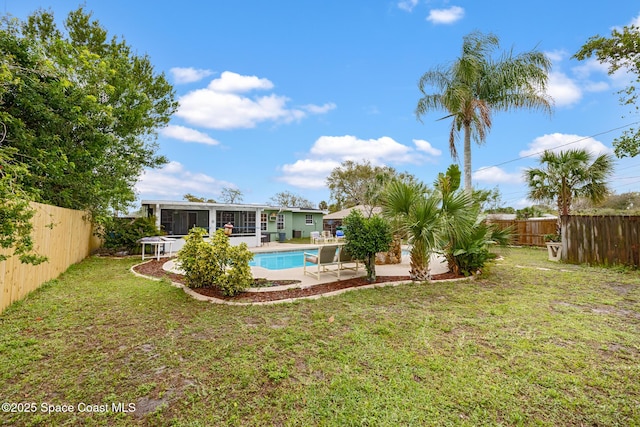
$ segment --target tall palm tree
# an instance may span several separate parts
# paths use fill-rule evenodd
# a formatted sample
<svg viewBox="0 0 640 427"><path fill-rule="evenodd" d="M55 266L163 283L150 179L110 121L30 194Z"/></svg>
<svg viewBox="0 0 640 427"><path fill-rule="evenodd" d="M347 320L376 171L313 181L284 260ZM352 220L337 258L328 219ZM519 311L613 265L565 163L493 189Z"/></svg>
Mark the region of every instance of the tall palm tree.
<svg viewBox="0 0 640 427"><path fill-rule="evenodd" d="M570 214L572 201L578 197L584 197L595 203L599 203L605 199L608 193L607 180L613 170L613 160L610 155L602 154L593 160L593 156L585 149L574 149L556 153L551 151L545 151L539 161L543 168L529 168L524 172L529 188L529 198L536 201L549 201L556 200L558 212L558 220L557 233L560 234L561 216Z"/></svg>
<svg viewBox="0 0 640 427"><path fill-rule="evenodd" d="M472 187L471 176L471 138L479 144L484 143L491 128L493 111L508 111L519 108L529 108L552 113L552 99L545 94L548 72L551 66L550 60L542 53L535 50L515 55L511 51L503 53L497 61L490 56L499 45L499 39L496 35L473 32L463 38L462 53L450 66L438 66L424 73L419 81L419 88L423 96L419 101L415 111L418 119L432 110L446 110L449 114L442 119L453 118L449 138L449 146L452 157L457 160L457 151L455 143L460 131L464 133L464 189L470 192ZM427 93L429 87L435 87L436 93Z"/></svg>

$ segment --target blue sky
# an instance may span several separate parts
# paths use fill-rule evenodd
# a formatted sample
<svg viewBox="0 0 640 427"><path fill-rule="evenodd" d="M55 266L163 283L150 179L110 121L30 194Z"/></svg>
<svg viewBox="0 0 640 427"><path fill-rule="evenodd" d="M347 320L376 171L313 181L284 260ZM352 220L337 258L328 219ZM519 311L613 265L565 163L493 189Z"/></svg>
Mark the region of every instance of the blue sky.
<svg viewBox="0 0 640 427"><path fill-rule="evenodd" d="M537 166L535 153L558 146L587 148L597 153L609 151L620 128L640 119L618 103L618 92L631 78L622 72L610 77L596 61L577 61L570 58L592 35L609 35L612 28L640 22L640 5L634 1L595 4L541 0L534 3L496 0L490 2L417 0L317 1L238 1L87 0L83 3L112 35L121 36L140 54L148 54L157 71L164 72L175 88L181 106L166 129L159 133L160 152L171 160L163 169L146 171L137 185L140 199L181 200L185 192L218 200L223 187L239 188L245 203L265 203L278 192L291 191L315 202L330 201L324 178L345 159L387 166L411 173L428 184L452 162L448 149L449 121L437 121L446 114L437 111L417 120L413 112L420 95L416 82L426 70L452 61L459 55L463 36L475 30L495 33L501 40L501 50L513 49L517 53L535 48L548 54L553 63L548 92L556 100L552 117L536 111L496 112L485 146L473 145L474 186L481 188L500 188L504 205L518 207L528 206L522 168ZM59 22L81 3L64 0L3 0L4 11L22 19L39 8L52 9ZM616 192L640 191L640 157L617 160L611 187Z"/></svg>

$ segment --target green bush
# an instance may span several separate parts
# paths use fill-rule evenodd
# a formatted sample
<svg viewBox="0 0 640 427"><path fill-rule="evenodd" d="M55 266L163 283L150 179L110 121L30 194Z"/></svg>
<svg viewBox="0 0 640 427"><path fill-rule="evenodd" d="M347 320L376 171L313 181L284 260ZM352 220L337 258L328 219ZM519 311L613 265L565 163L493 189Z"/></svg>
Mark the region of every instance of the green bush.
<svg viewBox="0 0 640 427"><path fill-rule="evenodd" d="M472 275L483 268L489 260L494 259L496 255L489 251L490 246L498 244L504 245L509 243L511 236L511 229L506 229L502 230L494 225L488 225L484 220L484 216L479 216L472 229L466 234L460 238L453 241L453 246L446 248L445 253L449 266L450 270L457 274L468 276Z"/></svg>
<svg viewBox="0 0 640 427"><path fill-rule="evenodd" d="M344 249L356 259L363 260L367 273L367 280L374 283L376 279L375 258L377 252L384 252L388 251L392 240L392 236L389 225L382 217L375 215L369 218L364 218L360 211L354 208L344 221L344 227L346 243Z"/></svg>
<svg viewBox="0 0 640 427"><path fill-rule="evenodd" d="M187 285L191 288L211 286L219 288L225 296L233 296L243 291L253 283L253 278L249 264L253 256L245 243L235 246L229 245L229 238L225 235L223 230L217 230L210 242L204 241L205 230L200 228L193 228L185 238L186 242L182 249L178 252L177 258L181 268L184 272Z"/></svg>
<svg viewBox="0 0 640 427"><path fill-rule="evenodd" d="M206 235L206 230L199 228L193 228L185 238L186 242L182 249L178 252L177 257L180 267L185 273L185 279L189 287L194 288L207 286L213 283L214 279L220 275L220 270L218 264L211 261L213 257L213 247L208 243L204 241L204 235Z"/></svg>
<svg viewBox="0 0 640 427"><path fill-rule="evenodd" d="M124 218L111 218L103 227L100 234L104 241L104 247L108 249L133 251L138 248L138 240L144 237L152 236L156 236L164 234L156 225L156 221L155 217L151 217L145 218L141 217L136 219Z"/></svg>

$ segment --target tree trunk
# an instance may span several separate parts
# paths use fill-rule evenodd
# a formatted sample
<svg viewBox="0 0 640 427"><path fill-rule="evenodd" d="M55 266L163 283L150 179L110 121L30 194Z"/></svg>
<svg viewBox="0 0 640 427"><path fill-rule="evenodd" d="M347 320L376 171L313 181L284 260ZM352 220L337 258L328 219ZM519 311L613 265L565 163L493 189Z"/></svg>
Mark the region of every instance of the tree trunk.
<svg viewBox="0 0 640 427"><path fill-rule="evenodd" d="M417 257L412 254L410 261L410 276L411 280L416 281L429 281L431 278L429 270L429 260L425 260L421 257Z"/></svg>
<svg viewBox="0 0 640 427"><path fill-rule="evenodd" d="M365 267L367 271L367 280L370 284L376 281L375 257L376 255L374 252L373 254L369 254L365 259Z"/></svg>
<svg viewBox="0 0 640 427"><path fill-rule="evenodd" d="M471 177L472 173L471 150L471 130L469 124L465 124L464 127L464 186L465 191L470 192L472 191L472 179Z"/></svg>

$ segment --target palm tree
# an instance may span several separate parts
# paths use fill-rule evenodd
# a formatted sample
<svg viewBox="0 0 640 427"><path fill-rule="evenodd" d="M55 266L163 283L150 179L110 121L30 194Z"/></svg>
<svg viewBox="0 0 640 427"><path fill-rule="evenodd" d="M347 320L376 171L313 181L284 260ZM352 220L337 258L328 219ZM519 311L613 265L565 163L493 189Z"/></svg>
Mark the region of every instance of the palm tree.
<svg viewBox="0 0 640 427"><path fill-rule="evenodd" d="M448 67L439 66L423 74L419 81L419 89L423 95L416 108L416 115L419 119L431 110L446 110L449 114L442 119L453 118L449 138L449 147L453 159L457 160L456 139L462 129L464 136L464 189L471 192L471 138L479 144L484 143L492 124L492 114L494 110L507 111L519 108L527 108L536 109L551 113L552 109L552 99L545 94L547 75L551 65L550 60L542 53L535 50L514 56L512 52L504 53L499 60L492 59L490 55L499 45L499 40L495 35L472 32L463 38L462 55ZM435 87L437 93L427 93L428 87Z"/></svg>
<svg viewBox="0 0 640 427"><path fill-rule="evenodd" d="M387 187L382 203L384 215L390 219L397 234L407 238L411 246L410 257L410 276L412 280L425 281L430 279L429 266L429 260L432 252L438 245L439 220L438 211L438 199L432 195L428 196L424 185L420 183L411 183L398 180L394 180Z"/></svg>
<svg viewBox="0 0 640 427"><path fill-rule="evenodd" d="M583 148L557 152L545 151L539 161L543 168L530 168L525 171L525 175L529 188L529 198L533 200L547 202L555 199L557 203L558 217L557 234L560 234L561 216L570 214L572 201L578 197L584 197L595 203L599 203L605 199L609 191L606 182L613 169L613 160L610 155L602 154L592 161L593 156Z"/></svg>
<svg viewBox="0 0 640 427"><path fill-rule="evenodd" d="M410 257L410 277L414 280L424 281L430 279L429 262L431 254L436 250L442 249L446 252L453 247L453 243L462 239L472 231L477 215L473 208L473 201L470 193L457 191L460 181L460 172L455 164L448 169L446 174L439 174L434 191L428 191L422 183L394 180L388 185L382 200L383 214L389 218L397 232L407 237L411 246Z"/></svg>

